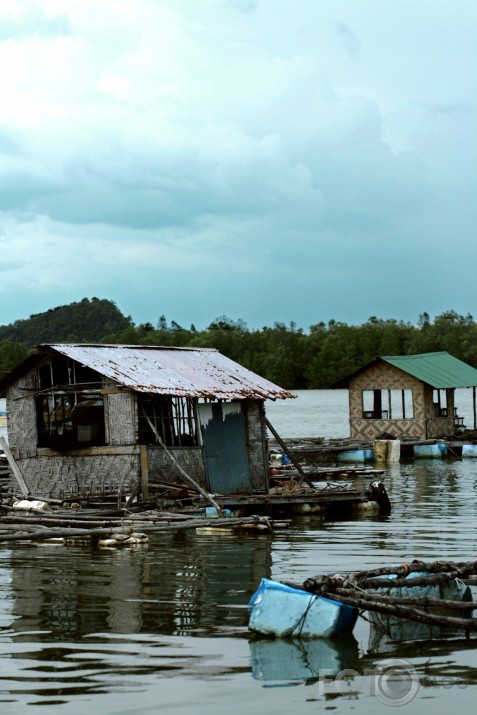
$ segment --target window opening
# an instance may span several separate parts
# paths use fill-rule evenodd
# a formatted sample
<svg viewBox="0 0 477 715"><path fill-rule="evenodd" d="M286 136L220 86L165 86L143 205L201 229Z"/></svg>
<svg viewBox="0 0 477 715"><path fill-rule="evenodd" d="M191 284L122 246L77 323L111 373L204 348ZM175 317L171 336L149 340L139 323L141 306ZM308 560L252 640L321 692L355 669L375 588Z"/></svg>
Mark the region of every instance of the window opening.
<svg viewBox="0 0 477 715"><path fill-rule="evenodd" d="M143 444L159 444L155 430L166 446L194 446L198 445L197 425L192 398L164 396L140 396L138 402L139 413L138 424L138 443ZM154 430L150 427L147 417L154 426Z"/></svg>
<svg viewBox="0 0 477 715"><path fill-rule="evenodd" d="M362 410L363 418L368 419L413 419L414 415L413 406L413 397L412 390L408 389L398 390L385 390L378 389L374 390L362 390Z"/></svg>
<svg viewBox="0 0 477 715"><path fill-rule="evenodd" d="M439 417L444 417L448 416L447 409L447 395L446 390L442 389L434 389L433 392L434 416Z"/></svg>
<svg viewBox="0 0 477 715"><path fill-rule="evenodd" d="M98 373L84 366L80 366L79 372L82 383L75 382L78 376L74 362L64 358L53 358L49 364L40 367L38 375L39 381L39 388L36 398L38 433L38 442L40 447L49 447L58 451L105 444L104 404L101 392L102 380Z"/></svg>

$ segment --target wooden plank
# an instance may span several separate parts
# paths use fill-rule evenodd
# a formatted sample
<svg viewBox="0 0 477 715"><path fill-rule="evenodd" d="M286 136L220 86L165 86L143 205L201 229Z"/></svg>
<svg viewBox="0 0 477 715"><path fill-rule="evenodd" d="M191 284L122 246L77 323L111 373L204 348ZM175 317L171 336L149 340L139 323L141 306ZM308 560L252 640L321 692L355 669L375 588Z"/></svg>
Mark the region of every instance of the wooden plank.
<svg viewBox="0 0 477 715"><path fill-rule="evenodd" d="M13 473L17 481L24 496L29 496L31 493L18 466L4 437L0 435L0 444L6 456Z"/></svg>
<svg viewBox="0 0 477 715"><path fill-rule="evenodd" d="M90 456L94 457L99 456L124 455L134 455L139 453L139 448L137 445L123 446L105 445L107 446L101 446L78 448L73 449L66 452L59 452L49 448L37 448L37 456L48 456L46 457L62 456L66 454L69 456Z"/></svg>

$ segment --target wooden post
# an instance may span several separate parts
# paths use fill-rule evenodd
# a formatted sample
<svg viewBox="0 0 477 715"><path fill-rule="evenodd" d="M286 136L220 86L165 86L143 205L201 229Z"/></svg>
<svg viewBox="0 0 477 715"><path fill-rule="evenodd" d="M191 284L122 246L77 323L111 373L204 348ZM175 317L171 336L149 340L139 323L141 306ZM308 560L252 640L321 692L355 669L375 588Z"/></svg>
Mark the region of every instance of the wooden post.
<svg viewBox="0 0 477 715"><path fill-rule="evenodd" d="M286 446L267 418L266 419L266 424L279 444L290 459L302 478L306 481L309 486L314 490L316 489L313 483L305 473L299 464L290 453Z"/></svg>
<svg viewBox="0 0 477 715"><path fill-rule="evenodd" d="M19 468L4 437L0 435L0 444L6 456L10 466L24 496L28 496L31 494L30 490L27 485Z"/></svg>
<svg viewBox="0 0 477 715"><path fill-rule="evenodd" d="M142 496L144 500L148 499L149 495L149 478L148 469L147 446L145 445L140 445L140 467L142 490Z"/></svg>
<svg viewBox="0 0 477 715"><path fill-rule="evenodd" d="M472 389L473 395L474 401L473 399L474 405L474 429L477 429L477 409L475 403L475 385Z"/></svg>

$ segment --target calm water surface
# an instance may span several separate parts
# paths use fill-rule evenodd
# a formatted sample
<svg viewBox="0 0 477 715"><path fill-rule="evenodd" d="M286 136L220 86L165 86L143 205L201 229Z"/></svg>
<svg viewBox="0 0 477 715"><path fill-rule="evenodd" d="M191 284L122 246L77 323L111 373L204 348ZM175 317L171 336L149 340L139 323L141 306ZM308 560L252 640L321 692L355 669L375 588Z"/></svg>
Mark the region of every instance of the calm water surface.
<svg viewBox="0 0 477 715"><path fill-rule="evenodd" d="M393 645L372 642L369 624L360 617L352 638L335 643L320 641L303 642L267 641L252 636L247 629L247 603L263 576L299 582L314 574L333 573L410 561L414 558L465 560L476 558L477 460L423 460L391 466L383 476L394 507L390 516L349 516L330 522L314 517L295 519L292 528L275 531L273 535L201 535L190 531L151 536L148 546L127 551L29 543L0 544L0 712L4 715L43 705L50 714L79 714L93 707L105 715L160 712L201 715L257 713L316 713L325 711L380 714L389 710L380 696L383 686L373 675L373 669L398 657L411 670L412 700L403 706L406 713L441 714L457 706L473 713L477 696L477 634L469 640L460 639ZM347 430L347 407L337 422L338 403L322 413L329 396L320 394L310 418L317 429L300 435L307 412L300 414L299 399L289 403L289 414L269 418L283 436L325 436L324 428ZM335 674L349 668L355 680L342 679L324 685L318 677L321 668Z"/></svg>

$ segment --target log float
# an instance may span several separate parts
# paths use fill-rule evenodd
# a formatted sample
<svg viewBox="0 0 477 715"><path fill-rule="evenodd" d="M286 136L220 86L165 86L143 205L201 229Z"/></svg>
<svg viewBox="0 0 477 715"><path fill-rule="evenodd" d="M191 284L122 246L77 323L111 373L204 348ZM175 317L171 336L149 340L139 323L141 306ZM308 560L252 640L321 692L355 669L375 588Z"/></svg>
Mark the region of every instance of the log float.
<svg viewBox="0 0 477 715"><path fill-rule="evenodd" d="M317 576L306 580L301 588L306 591L348 605L357 607L362 611L374 612L431 625L477 633L477 618L463 616L464 612L472 613L477 607L470 593L461 588L462 600L431 597L427 595L416 597L407 597L403 595L389 595L390 591L400 591L417 587L432 587L436 585L453 583L477 586L477 561L456 563L437 561L429 564L419 561L415 561L393 568L384 568L359 572L345 576L337 574L333 576ZM448 615L442 611L452 611L455 615ZM386 576L396 576L387 580Z"/></svg>
<svg viewBox="0 0 477 715"><path fill-rule="evenodd" d="M18 541L22 540L41 541L50 539L87 540L95 543L104 538L110 538L113 533L119 535L137 535L139 531L147 533L177 530L207 528L209 533L223 533L223 528L228 531L243 530L269 533L275 528L287 528L291 520L275 520L261 516L237 517L197 517L171 513L158 512L145 514L130 514L121 516L101 518L100 514L82 514L81 511L67 514L56 511L44 511L34 508L18 513L11 507L0 505L0 542ZM124 538L118 538L118 544L124 542Z"/></svg>

